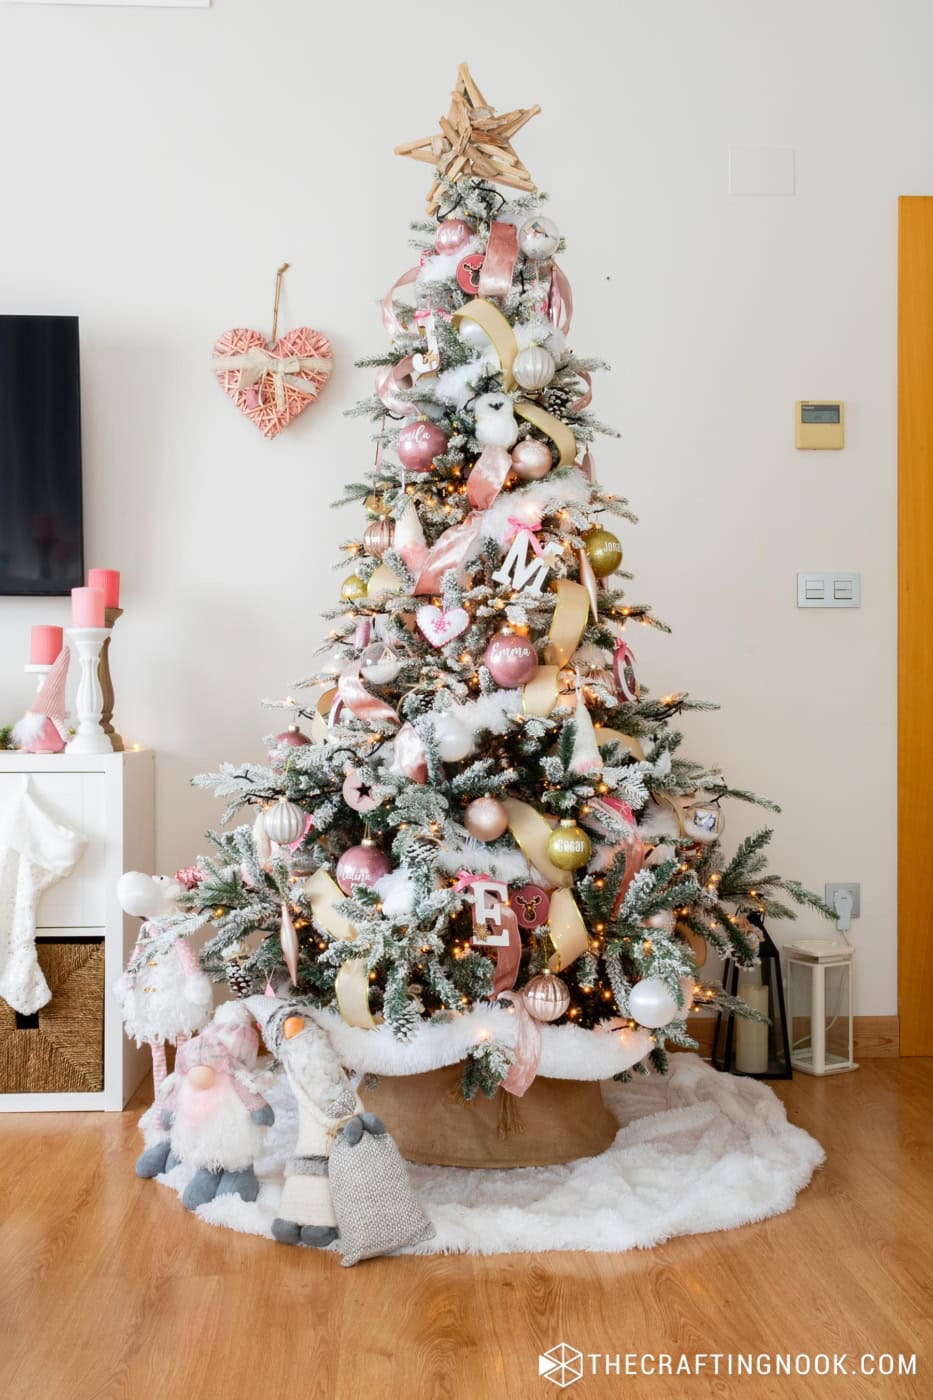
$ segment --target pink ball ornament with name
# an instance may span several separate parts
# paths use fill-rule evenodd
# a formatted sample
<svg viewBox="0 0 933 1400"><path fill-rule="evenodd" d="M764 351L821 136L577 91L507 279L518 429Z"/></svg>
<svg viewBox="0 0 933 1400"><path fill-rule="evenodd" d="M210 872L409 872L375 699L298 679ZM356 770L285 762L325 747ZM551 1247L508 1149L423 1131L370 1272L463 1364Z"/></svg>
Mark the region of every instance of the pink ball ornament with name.
<svg viewBox="0 0 933 1400"><path fill-rule="evenodd" d="M447 435L439 426L424 418L404 426L398 436L396 447L401 462L408 471L419 473L430 471L435 457L445 452L448 444Z"/></svg>
<svg viewBox="0 0 933 1400"><path fill-rule="evenodd" d="M496 684L508 689L520 687L532 679L538 669L538 659L534 645L525 637L504 632L493 638L486 649L484 656L484 663Z"/></svg>
<svg viewBox="0 0 933 1400"><path fill-rule="evenodd" d="M473 229L467 222L461 219L449 219L440 223L435 233L435 248L438 254L450 254L458 251L465 246L473 235Z"/></svg>
<svg viewBox="0 0 933 1400"><path fill-rule="evenodd" d="M371 887L391 870L389 858L371 842L364 840L363 844L349 848L341 855L336 868L336 881L342 891L348 896L356 885Z"/></svg>

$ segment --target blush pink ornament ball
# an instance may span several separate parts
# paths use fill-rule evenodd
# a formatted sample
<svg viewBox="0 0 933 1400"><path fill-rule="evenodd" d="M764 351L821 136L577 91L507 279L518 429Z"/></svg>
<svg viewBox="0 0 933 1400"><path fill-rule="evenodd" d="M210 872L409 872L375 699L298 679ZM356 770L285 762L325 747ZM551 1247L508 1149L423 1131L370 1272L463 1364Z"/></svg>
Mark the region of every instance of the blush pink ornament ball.
<svg viewBox="0 0 933 1400"><path fill-rule="evenodd" d="M496 684L508 689L520 687L530 681L537 671L538 661L534 645L525 637L504 632L495 636L486 649L484 656L484 663Z"/></svg>
<svg viewBox="0 0 933 1400"><path fill-rule="evenodd" d="M473 230L467 222L461 219L449 219L440 223L435 233L435 248L438 254L449 254L458 251L465 246L473 235Z"/></svg>
<svg viewBox="0 0 933 1400"><path fill-rule="evenodd" d="M413 472L430 472L435 457L445 452L448 444L447 436L439 426L424 418L406 425L399 433L396 446L399 457L405 468Z"/></svg>
<svg viewBox="0 0 933 1400"><path fill-rule="evenodd" d="M465 825L470 835L479 841L486 842L495 840L503 835L508 826L508 812L503 803L492 796L483 796L470 802L465 811Z"/></svg>
<svg viewBox="0 0 933 1400"><path fill-rule="evenodd" d="M354 886L360 885L370 887L390 871L391 867L388 857L372 843L365 841L360 845L348 848L339 859L336 869L337 884L345 894L350 894Z"/></svg>
<svg viewBox="0 0 933 1400"><path fill-rule="evenodd" d="M536 480L542 478L550 471L552 464L552 456L550 448L540 440L529 438L518 442L513 449L511 455L512 467L516 475L522 480Z"/></svg>

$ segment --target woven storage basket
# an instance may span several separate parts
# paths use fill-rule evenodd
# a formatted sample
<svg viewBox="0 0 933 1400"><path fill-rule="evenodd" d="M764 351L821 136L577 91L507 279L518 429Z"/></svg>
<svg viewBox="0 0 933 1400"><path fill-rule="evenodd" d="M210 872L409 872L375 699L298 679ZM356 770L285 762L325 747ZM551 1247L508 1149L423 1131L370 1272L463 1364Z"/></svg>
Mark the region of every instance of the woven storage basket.
<svg viewBox="0 0 933 1400"><path fill-rule="evenodd" d="M104 960L103 939L37 939L38 960L51 991L51 1001L33 1017L20 1017L0 999L0 1093L93 1092L103 1090Z"/></svg>
<svg viewBox="0 0 933 1400"><path fill-rule="evenodd" d="M382 1117L404 1157L413 1162L461 1167L510 1168L558 1164L601 1153L611 1144L620 1126L605 1107L598 1082L536 1078L521 1099L500 1090L490 1100L481 1095L464 1102L460 1088L462 1066L455 1065L411 1076L383 1076L375 1086L359 1090L366 1108Z"/></svg>

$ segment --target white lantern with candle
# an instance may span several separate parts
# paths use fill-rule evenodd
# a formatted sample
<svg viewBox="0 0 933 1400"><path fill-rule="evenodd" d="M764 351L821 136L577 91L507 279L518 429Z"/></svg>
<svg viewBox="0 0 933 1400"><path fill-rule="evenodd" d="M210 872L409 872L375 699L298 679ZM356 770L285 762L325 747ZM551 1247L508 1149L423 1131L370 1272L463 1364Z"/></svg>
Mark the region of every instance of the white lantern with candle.
<svg viewBox="0 0 933 1400"><path fill-rule="evenodd" d="M818 1076L855 1070L858 1066L853 1057L853 993L852 962L854 950L850 944L838 940L816 939L785 946L784 955L786 968L791 1051L791 1061L794 1068Z"/></svg>

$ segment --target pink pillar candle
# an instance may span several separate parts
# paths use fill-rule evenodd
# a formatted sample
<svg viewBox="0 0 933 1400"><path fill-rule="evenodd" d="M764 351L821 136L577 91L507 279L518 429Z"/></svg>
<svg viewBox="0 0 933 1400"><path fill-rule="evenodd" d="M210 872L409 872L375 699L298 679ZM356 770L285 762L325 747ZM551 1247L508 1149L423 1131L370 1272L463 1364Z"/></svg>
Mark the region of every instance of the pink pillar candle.
<svg viewBox="0 0 933 1400"><path fill-rule="evenodd" d="M30 665L52 665L58 657L62 649L63 643L63 629L58 626L46 625L32 626L30 644Z"/></svg>
<svg viewBox="0 0 933 1400"><path fill-rule="evenodd" d="M93 568L88 570L87 584L89 588L100 589L104 595L104 605L106 609L119 607L120 583L120 572L112 569Z"/></svg>
<svg viewBox="0 0 933 1400"><path fill-rule="evenodd" d="M91 587L73 588L71 592L72 604L72 623L73 627L103 628L105 624L105 596L102 589Z"/></svg>

